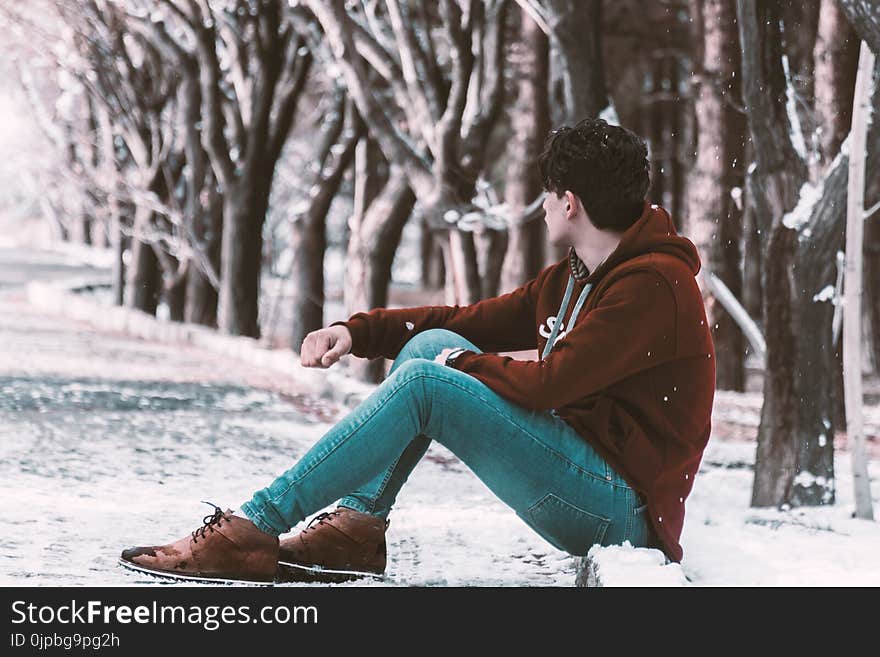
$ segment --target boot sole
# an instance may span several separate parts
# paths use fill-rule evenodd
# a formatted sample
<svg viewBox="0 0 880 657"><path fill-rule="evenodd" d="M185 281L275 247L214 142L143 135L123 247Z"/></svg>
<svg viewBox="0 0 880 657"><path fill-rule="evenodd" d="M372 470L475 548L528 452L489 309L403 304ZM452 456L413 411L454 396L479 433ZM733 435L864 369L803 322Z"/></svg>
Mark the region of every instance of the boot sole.
<svg viewBox="0 0 880 657"><path fill-rule="evenodd" d="M187 575L154 569L139 565L119 558L117 564L128 570L148 575L159 579L186 582L195 582L226 585L230 585L271 586L275 585L275 580L257 580L242 578L227 578L193 575Z"/></svg>
<svg viewBox="0 0 880 657"><path fill-rule="evenodd" d="M278 581L286 583L291 582L311 582L334 583L363 579L370 579L376 581L385 581L385 573L376 573L365 571L357 571L325 568L316 565L310 566L290 562L278 561Z"/></svg>

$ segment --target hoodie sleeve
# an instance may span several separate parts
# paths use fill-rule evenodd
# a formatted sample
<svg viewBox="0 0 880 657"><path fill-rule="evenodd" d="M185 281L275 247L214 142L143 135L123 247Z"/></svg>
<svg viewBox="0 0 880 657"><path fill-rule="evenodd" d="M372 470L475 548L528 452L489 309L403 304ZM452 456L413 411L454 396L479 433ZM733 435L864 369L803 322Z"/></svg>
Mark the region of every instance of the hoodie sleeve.
<svg viewBox="0 0 880 657"><path fill-rule="evenodd" d="M609 287L596 307L580 318L572 329L558 342L544 361L524 361L502 356L465 351L455 359L453 367L482 381L495 392L519 405L532 410L547 410L560 407L601 390L638 372L662 364L676 356L676 301L667 281L657 272L641 270L624 276Z"/></svg>
<svg viewBox="0 0 880 657"><path fill-rule="evenodd" d="M465 306L428 306L398 309L377 308L368 312L358 312L346 321L333 322L330 326L341 325L348 327L352 337L352 355L364 358L395 358L406 342L417 333L434 328L442 328L458 333L485 352L514 351L536 348L536 304L539 291L549 271L555 264L542 270L537 277L509 293Z"/></svg>

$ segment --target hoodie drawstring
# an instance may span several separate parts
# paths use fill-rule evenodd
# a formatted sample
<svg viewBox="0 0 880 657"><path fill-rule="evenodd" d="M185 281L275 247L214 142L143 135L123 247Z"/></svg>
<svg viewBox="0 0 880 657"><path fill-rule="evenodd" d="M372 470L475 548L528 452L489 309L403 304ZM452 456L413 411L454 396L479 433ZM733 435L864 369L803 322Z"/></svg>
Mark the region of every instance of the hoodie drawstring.
<svg viewBox="0 0 880 657"><path fill-rule="evenodd" d="M566 289L556 320L541 357L541 362L548 356L554 345L561 323L570 301L574 285L574 277L570 274ZM573 327L579 313L585 301L588 294L592 287L592 283L588 283L581 292L575 306L569 321L569 331Z"/></svg>

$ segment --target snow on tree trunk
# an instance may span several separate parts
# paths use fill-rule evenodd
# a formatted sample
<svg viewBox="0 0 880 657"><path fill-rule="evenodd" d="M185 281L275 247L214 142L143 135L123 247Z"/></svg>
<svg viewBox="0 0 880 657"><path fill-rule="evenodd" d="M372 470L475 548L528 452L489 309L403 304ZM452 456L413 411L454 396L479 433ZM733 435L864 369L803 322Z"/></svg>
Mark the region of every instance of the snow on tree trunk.
<svg viewBox="0 0 880 657"><path fill-rule="evenodd" d="M864 440L862 373L861 301L863 230L867 123L871 114L870 99L871 76L874 68L874 55L863 41L861 48L854 98L847 204L846 243L846 259L844 283L843 366L848 441L851 447L856 510L856 516L865 519L874 519Z"/></svg>

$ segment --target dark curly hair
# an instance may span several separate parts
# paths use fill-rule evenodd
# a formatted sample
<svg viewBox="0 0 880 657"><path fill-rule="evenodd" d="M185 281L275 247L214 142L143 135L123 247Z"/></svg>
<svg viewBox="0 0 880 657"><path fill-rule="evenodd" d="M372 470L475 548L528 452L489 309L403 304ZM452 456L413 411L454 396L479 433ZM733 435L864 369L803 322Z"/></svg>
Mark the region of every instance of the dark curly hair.
<svg viewBox="0 0 880 657"><path fill-rule="evenodd" d="M604 119L584 119L572 128L565 126L550 132L538 161L544 189L561 197L566 190L577 195L594 225L602 230L626 231L640 216L650 182L646 143L637 135L624 127L609 125Z"/></svg>

